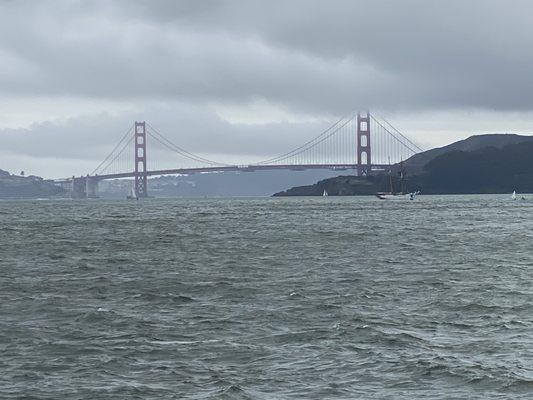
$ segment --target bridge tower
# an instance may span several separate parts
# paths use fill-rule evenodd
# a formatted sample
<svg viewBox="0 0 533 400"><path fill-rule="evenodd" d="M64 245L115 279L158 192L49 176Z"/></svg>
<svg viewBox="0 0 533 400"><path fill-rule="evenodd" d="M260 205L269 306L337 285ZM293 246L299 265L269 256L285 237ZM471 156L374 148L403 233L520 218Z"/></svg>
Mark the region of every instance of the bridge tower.
<svg viewBox="0 0 533 400"><path fill-rule="evenodd" d="M138 198L143 198L148 197L147 188L147 178L146 145L146 122L136 122L134 127L135 141L135 189L135 193Z"/></svg>
<svg viewBox="0 0 533 400"><path fill-rule="evenodd" d="M365 116L358 113L357 118L357 172L359 176L363 175L367 175L371 170L371 152L370 129L370 115L367 111Z"/></svg>

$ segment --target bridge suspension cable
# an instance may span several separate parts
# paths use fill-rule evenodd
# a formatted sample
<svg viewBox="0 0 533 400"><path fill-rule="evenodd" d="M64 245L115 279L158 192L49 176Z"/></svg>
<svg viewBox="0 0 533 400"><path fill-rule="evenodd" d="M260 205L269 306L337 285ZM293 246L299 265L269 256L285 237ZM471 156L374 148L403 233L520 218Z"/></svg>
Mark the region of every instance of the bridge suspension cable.
<svg viewBox="0 0 533 400"><path fill-rule="evenodd" d="M151 129L147 131L149 136L153 138L161 144L172 151L177 153L184 157L194 161L203 162L209 165L214 166L231 166L231 164L226 164L210 160L194 154L182 148L174 143L168 139L157 130L151 125L147 123L146 125Z"/></svg>
<svg viewBox="0 0 533 400"><path fill-rule="evenodd" d="M108 163L100 170L98 175L100 175L106 172L120 172L120 168L118 169L110 170L110 167L115 166L115 161L119 160L120 167L121 167L127 164L126 160L120 160L120 157L123 157L124 155L125 150L133 143L134 139L133 135L129 140L125 142L123 146L114 156L114 157L110 159ZM127 158L128 160L132 157L128 156Z"/></svg>
<svg viewBox="0 0 533 400"><path fill-rule="evenodd" d="M302 145L288 152L278 156L252 164L253 165L262 165L280 163L278 162L284 161L302 154L312 149L325 141L330 138L351 122L353 122L354 116L350 114L350 116L343 117L330 126L315 137Z"/></svg>
<svg viewBox="0 0 533 400"><path fill-rule="evenodd" d="M92 171L90 175L95 175L99 172L105 172L109 167L122 153L125 149L133 140L133 136L131 136L132 131L134 126L131 124L125 133L117 144L113 149L101 163ZM116 154L115 153L121 145L129 136L129 140L127 140L121 150ZM108 162L106 166L102 168L102 166ZM113 157L114 153L116 155Z"/></svg>
<svg viewBox="0 0 533 400"><path fill-rule="evenodd" d="M421 151L419 147L411 141L403 136L399 131L394 132L383 123L371 114L370 116L370 120L372 136L372 163L384 165L393 164L407 160L408 158Z"/></svg>
<svg viewBox="0 0 533 400"><path fill-rule="evenodd" d="M381 120L386 124L407 143L410 147L414 148L417 152L421 152L424 151L421 147L408 138L387 120L382 116L375 116L375 114L370 114L371 117L375 122L383 127L383 126L380 122L376 117L377 117ZM384 127L389 133L389 134L393 135L390 131L390 130L385 127Z"/></svg>

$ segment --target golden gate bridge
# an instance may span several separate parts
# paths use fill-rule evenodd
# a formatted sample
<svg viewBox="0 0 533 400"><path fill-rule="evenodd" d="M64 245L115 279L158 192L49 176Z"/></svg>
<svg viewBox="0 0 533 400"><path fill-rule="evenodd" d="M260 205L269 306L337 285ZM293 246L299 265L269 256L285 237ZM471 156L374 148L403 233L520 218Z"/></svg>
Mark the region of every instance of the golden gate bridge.
<svg viewBox="0 0 533 400"><path fill-rule="evenodd" d="M84 176L53 180L57 183L68 187L73 198L94 198L98 196L98 184L101 180L132 178L134 194L139 198L148 197L148 177L154 176L233 171L251 172L265 170L352 169L360 176L387 170L394 164L401 162L423 150L384 119L375 117L372 113L367 112L354 114L340 119L312 139L286 153L261 161L245 164L233 164L214 161L188 151L167 138L160 132L145 121L134 123L102 162L90 173ZM148 157L155 149L168 151L173 155L171 167L159 167L156 161ZM150 143L150 153L148 153L148 143Z"/></svg>

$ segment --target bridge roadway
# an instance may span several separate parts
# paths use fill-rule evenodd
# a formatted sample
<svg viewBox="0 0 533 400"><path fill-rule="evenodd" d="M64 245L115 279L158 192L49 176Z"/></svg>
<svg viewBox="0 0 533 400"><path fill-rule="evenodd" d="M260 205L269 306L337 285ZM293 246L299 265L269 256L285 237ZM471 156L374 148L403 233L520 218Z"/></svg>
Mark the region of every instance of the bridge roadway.
<svg viewBox="0 0 533 400"><path fill-rule="evenodd" d="M377 164L368 165L346 164L307 164L303 165L234 165L210 167L169 169L163 170L153 170L138 174L142 176L152 176L175 175L179 174L186 175L197 173L222 172L234 172L236 171L249 172L269 170L288 170L299 171L313 169L348 170L347 169L357 170L357 174L360 175L369 170L379 171L383 171L390 167L389 165ZM48 181L62 186L67 185L73 198L81 199L86 198L94 198L98 197L98 182L109 179L113 179L134 178L137 174L134 171L121 173L96 175L90 175L60 179L48 180Z"/></svg>
<svg viewBox="0 0 533 400"><path fill-rule="evenodd" d="M185 175L197 173L220 172L234 172L238 171L245 172L250 172L270 170L286 170L299 171L313 169L324 169L337 170L358 169L362 167L368 168L368 165L361 166L356 164L305 164L301 165L234 165L210 167L190 168L184 168L160 170L152 170L146 172L146 176L176 175L178 174ZM135 172L116 173L112 174L96 175L81 176L78 178L89 178L96 181L111 179L131 178L135 177ZM387 164L372 164L370 167L371 170L385 170L391 167ZM53 183L69 183L74 178L51 179Z"/></svg>

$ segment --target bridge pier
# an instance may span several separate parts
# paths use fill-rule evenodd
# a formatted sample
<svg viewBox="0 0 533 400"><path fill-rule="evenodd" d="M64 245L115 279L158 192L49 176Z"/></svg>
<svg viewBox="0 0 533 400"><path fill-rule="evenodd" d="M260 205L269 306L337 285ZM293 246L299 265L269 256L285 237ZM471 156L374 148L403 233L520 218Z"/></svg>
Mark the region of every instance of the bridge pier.
<svg viewBox="0 0 533 400"><path fill-rule="evenodd" d="M71 197L74 199L83 199L87 198L87 178L85 177L73 177L72 180L71 193Z"/></svg>
<svg viewBox="0 0 533 400"><path fill-rule="evenodd" d="M88 198L98 198L98 180L92 177L87 176L86 179L86 187L85 191L87 199Z"/></svg>
<svg viewBox="0 0 533 400"><path fill-rule="evenodd" d="M371 168L368 166L357 166L356 170L357 172L357 176L366 176L370 175L371 171Z"/></svg>

